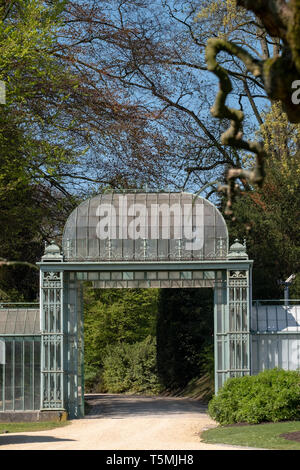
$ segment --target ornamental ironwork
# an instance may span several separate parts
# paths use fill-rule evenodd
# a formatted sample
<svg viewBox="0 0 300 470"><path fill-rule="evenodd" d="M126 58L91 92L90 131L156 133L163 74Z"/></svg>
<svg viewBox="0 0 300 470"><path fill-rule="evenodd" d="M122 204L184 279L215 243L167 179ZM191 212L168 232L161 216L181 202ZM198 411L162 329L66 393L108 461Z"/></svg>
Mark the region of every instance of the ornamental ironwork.
<svg viewBox="0 0 300 470"><path fill-rule="evenodd" d="M82 261L112 261L149 260L154 261L173 260L185 260L226 259L228 248L228 231L223 217L217 208L207 200L189 193L173 193L107 193L96 196L84 202L73 211L66 222L63 237L63 251L65 260Z"/></svg>

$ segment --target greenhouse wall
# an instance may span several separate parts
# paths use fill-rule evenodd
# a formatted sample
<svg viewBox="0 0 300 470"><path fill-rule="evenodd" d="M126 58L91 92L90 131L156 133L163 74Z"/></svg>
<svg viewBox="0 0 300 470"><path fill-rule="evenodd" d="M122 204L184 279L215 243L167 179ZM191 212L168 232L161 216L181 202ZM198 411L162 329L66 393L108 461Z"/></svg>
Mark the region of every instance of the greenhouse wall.
<svg viewBox="0 0 300 470"><path fill-rule="evenodd" d="M24 307L5 307L3 304L0 308L0 419L6 415L18 415L18 412L40 412L41 408L41 345L40 314L38 306ZM300 301L295 301L287 305L277 300L275 301L257 301L253 304L250 318L251 322L250 341L251 374L254 375L264 370L276 367L288 370L295 370L300 369ZM230 329L230 339L237 327L231 324ZM234 357L239 358L240 350L236 350ZM227 319L226 308L223 313ZM52 397L54 389L49 392Z"/></svg>
<svg viewBox="0 0 300 470"><path fill-rule="evenodd" d="M300 370L300 300L289 301L289 305L284 305L284 300L280 306L278 299L275 301L257 301L253 306L251 318L251 332L252 340L251 363L251 373L254 375L266 369L279 368L287 370ZM296 302L299 305L291 305Z"/></svg>
<svg viewBox="0 0 300 470"><path fill-rule="evenodd" d="M41 341L39 321L39 309L22 307L16 308L2 308L0 310L0 348L1 352L0 359L0 412L40 410L40 375Z"/></svg>

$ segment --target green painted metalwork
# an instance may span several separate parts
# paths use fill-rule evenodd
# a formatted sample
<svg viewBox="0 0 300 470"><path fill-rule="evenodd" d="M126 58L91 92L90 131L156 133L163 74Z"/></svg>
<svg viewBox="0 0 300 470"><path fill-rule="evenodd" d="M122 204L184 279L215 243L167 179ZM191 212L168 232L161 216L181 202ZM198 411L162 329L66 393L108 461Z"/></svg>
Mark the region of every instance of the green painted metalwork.
<svg viewBox="0 0 300 470"><path fill-rule="evenodd" d="M64 330L65 334L64 355L65 373L64 382L65 387L64 398L69 415L73 417L79 417L84 415L84 393L83 352L83 312L82 289L82 284L74 278L71 279L70 273L65 273L64 294Z"/></svg>
<svg viewBox="0 0 300 470"><path fill-rule="evenodd" d="M40 335L23 337L19 335L0 337L5 345L5 363L0 365L0 412L9 411L16 411L35 410L40 409L40 379L41 375L40 360Z"/></svg>
<svg viewBox="0 0 300 470"><path fill-rule="evenodd" d="M107 288L118 287L123 288L138 287L135 283L142 278L140 287L180 288L185 287L210 287L214 289L215 309L215 386L217 391L228 377L250 374L250 332L249 328L251 287L251 268L252 262L248 260L222 262L223 269L213 270L208 270L209 265L204 264L205 269L200 269L199 262L195 270L195 264L184 265L185 269L178 270L178 264L168 270L166 265L155 263L150 271L148 266L132 266L129 272L127 265L116 265L110 264L110 269L103 270L103 265L99 263L97 272L93 264L93 271L85 270L89 265L85 263L80 264L80 270L64 271L64 350L64 403L71 417L79 417L83 415L83 346L83 330L81 294L83 281L90 281L96 283L96 287ZM52 269L64 269L66 263L51 265ZM50 266L41 264L41 270L48 270ZM236 266L238 270L227 269ZM160 284L152 284L159 280ZM111 280L116 277L121 279Z"/></svg>
<svg viewBox="0 0 300 470"><path fill-rule="evenodd" d="M228 271L228 290L229 302L228 301L229 314L229 377L248 375L250 372L250 282L251 280L249 271Z"/></svg>
<svg viewBox="0 0 300 470"><path fill-rule="evenodd" d="M4 360L0 362L0 412L9 411L18 411L35 410L40 408L40 354L41 346L40 331L39 310L35 304L23 304L25 303L13 304L1 303L0 308L0 339L4 349Z"/></svg>
<svg viewBox="0 0 300 470"><path fill-rule="evenodd" d="M285 300L265 300L256 301L253 306L251 320L251 341L252 345L251 358L251 374L256 374L263 370L276 367L291 370L300 370L300 300L290 299L287 306Z"/></svg>
<svg viewBox="0 0 300 470"><path fill-rule="evenodd" d="M251 271L252 261L248 260L245 246L237 242L228 250L228 234L226 224L221 214L209 201L186 193L150 194L127 194L126 204L131 202L133 209L127 213L132 216L137 207L139 212L137 219L129 219L124 222L124 196L119 194L101 195L84 202L69 217L64 231L63 242L64 253L53 243L47 247L40 263L41 279L42 354L41 385L42 409L66 409L71 418L82 416L84 412L83 397L84 386L83 357L82 282L91 281L95 288L193 288L209 287L214 289L215 309L215 358L216 392L228 377L250 373L249 325L251 294ZM103 240L99 231L99 215L104 215L98 206L105 202L106 213L114 213L112 226L108 228L110 236ZM198 239L191 249L191 240L184 230L184 223L188 220L184 212L189 203L191 230ZM152 203L164 203L166 218L158 216L152 217ZM123 221L127 229L136 230L139 225L136 239L130 240L123 237ZM164 238L163 232L169 232L169 239ZM155 236L151 238L153 226ZM169 217L171 210L176 214Z"/></svg>
<svg viewBox="0 0 300 470"><path fill-rule="evenodd" d="M41 278L40 295L41 303L40 307L41 311L41 409L64 410L64 392L63 388L64 384L64 364L63 360L64 354L63 307L63 273L52 270L47 272L41 271Z"/></svg>
<svg viewBox="0 0 300 470"><path fill-rule="evenodd" d="M124 193L113 192L98 195L83 202L70 215L65 225L62 243L65 260L72 261L144 261L199 260L226 259L228 248L228 233L226 224L223 217L217 208L209 201L196 195L184 192L175 193L171 192L151 193L128 192ZM101 228L105 227L108 218L109 222L105 231L101 232ZM199 243L190 242L195 236Z"/></svg>
<svg viewBox="0 0 300 470"><path fill-rule="evenodd" d="M115 287L111 282L126 282L119 287L130 288L132 282L147 282L143 287L158 287L153 283L160 282L159 287L212 287L214 291L215 383L216 393L228 378L255 373L275 366L290 370L300 369L300 301L290 301L289 305L279 305L279 300L256 301L251 313L251 282L252 262L247 259L244 245L234 243L234 252L238 254L238 260L231 257L217 263L198 262L154 263L81 263L71 270L69 264L62 261L60 250L52 246L41 264L41 332L38 311L34 306L0 304L0 342L5 345L5 360L0 362L0 412L44 409L67 410L71 419L84 416L83 323L82 282L102 283L101 288ZM51 261L47 258L51 253Z"/></svg>

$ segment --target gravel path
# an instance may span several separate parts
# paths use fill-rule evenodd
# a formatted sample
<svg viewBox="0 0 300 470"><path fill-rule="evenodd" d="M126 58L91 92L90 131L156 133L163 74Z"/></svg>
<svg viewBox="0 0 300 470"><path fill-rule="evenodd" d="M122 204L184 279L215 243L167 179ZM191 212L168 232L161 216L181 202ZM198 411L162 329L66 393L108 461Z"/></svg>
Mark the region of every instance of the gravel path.
<svg viewBox="0 0 300 470"><path fill-rule="evenodd" d="M163 397L149 397L118 395L87 395L87 399L90 405L88 414L84 419L74 420L68 426L46 431L31 432L0 435L0 450L209 450L241 449L242 448L225 445L214 445L202 443L199 434L206 428L213 427L217 424L210 419L203 404L191 399Z"/></svg>

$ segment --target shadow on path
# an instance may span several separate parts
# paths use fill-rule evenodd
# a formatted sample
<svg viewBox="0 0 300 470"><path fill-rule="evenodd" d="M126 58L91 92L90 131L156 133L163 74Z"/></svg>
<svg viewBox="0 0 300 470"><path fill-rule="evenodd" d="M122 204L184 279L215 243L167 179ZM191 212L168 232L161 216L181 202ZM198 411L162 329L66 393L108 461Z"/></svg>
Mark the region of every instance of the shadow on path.
<svg viewBox="0 0 300 470"><path fill-rule="evenodd" d="M85 399L88 405L87 413L84 419L114 418L119 419L131 417L154 417L158 415L163 415L167 417L176 416L183 414L192 414L207 413L207 406L199 401L187 398L159 397L161 396L153 397L130 395L96 394L94 395L86 395Z"/></svg>
<svg viewBox="0 0 300 470"><path fill-rule="evenodd" d="M61 439L49 436L44 436L36 435L38 436L24 435L12 435L6 434L4 435L0 435L0 448L1 450L1 445L20 444L37 443L58 442L69 441L73 441L73 439Z"/></svg>

